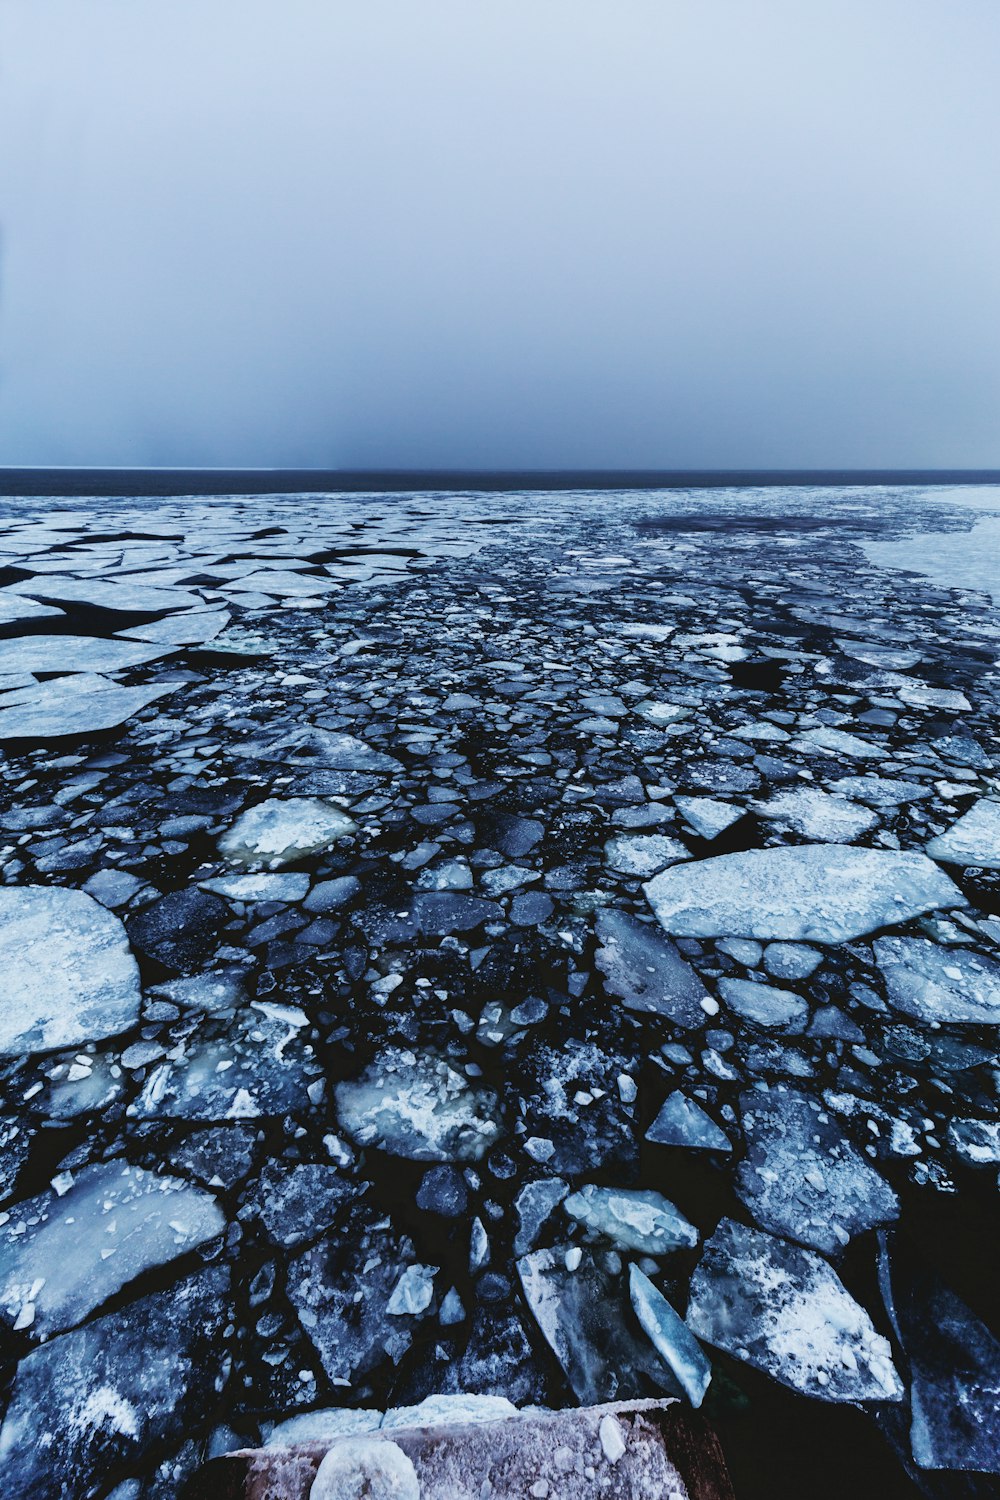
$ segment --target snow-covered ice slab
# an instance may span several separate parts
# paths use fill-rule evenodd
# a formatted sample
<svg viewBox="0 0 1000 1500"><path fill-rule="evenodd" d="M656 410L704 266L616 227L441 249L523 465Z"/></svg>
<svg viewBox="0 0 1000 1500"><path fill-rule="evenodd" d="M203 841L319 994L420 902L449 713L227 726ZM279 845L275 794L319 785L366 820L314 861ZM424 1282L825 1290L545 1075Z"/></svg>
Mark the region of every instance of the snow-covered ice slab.
<svg viewBox="0 0 1000 1500"><path fill-rule="evenodd" d="M479 1160L496 1142L500 1131L497 1100L491 1092L473 1089L465 1078L442 1059L387 1048L359 1080L341 1082L333 1089L340 1127L359 1145L379 1147L392 1155L428 1162Z"/></svg>
<svg viewBox="0 0 1000 1500"><path fill-rule="evenodd" d="M173 1177L159 1176L118 1159L85 1167L59 1196L53 1191L16 1206L0 1232L0 1314L16 1329L31 1328L33 1334L47 1335L79 1324L85 1316L145 1270L165 1264L224 1233L227 1222L212 1195Z"/></svg>
<svg viewBox="0 0 1000 1500"><path fill-rule="evenodd" d="M0 740L39 740L91 734L115 728L152 703L176 690L176 684L149 685L126 687L98 674L80 672L61 677L6 695L0 702Z"/></svg>
<svg viewBox="0 0 1000 1500"><path fill-rule="evenodd" d="M975 866L994 869L1000 868L1000 800L983 799L978 802L944 833L927 844L927 851L934 859L962 866Z"/></svg>
<svg viewBox="0 0 1000 1500"><path fill-rule="evenodd" d="M698 1242L698 1231L669 1200L653 1190L617 1189L588 1184L566 1199L563 1206L566 1213L592 1231L602 1234L620 1248L655 1256L667 1254L681 1248L693 1248Z"/></svg>
<svg viewBox="0 0 1000 1500"><path fill-rule="evenodd" d="M929 940L917 938L887 937L876 940L874 946L875 956L885 980L888 999L894 1008L915 1019L929 1024L970 1023L1000 1025L1000 962L964 948L944 948Z"/></svg>
<svg viewBox="0 0 1000 1500"><path fill-rule="evenodd" d="M966 900L952 881L923 854L828 844L748 850L666 869L643 887L650 904L664 930L673 936L746 938L838 944L938 908L964 906Z"/></svg>
<svg viewBox="0 0 1000 1500"><path fill-rule="evenodd" d="M900 1401L905 1391L893 1364L889 1342L877 1332L867 1312L850 1295L828 1263L817 1254L725 1218L707 1243L692 1280L686 1323L696 1336L803 1394L828 1401Z"/></svg>
<svg viewBox="0 0 1000 1500"><path fill-rule="evenodd" d="M764 1092L749 1090L740 1098L741 1122L749 1153L737 1169L736 1190L758 1223L766 1229L833 1256L843 1249L854 1235L898 1218L899 1204L895 1192L845 1137L826 1113L803 1094L787 1090Z"/></svg>
<svg viewBox="0 0 1000 1500"><path fill-rule="evenodd" d="M312 797L270 798L247 810L219 839L219 849L224 858L235 864L267 863L273 865L290 863L323 849L338 839L354 832L357 826L346 814L321 799Z"/></svg>
<svg viewBox="0 0 1000 1500"><path fill-rule="evenodd" d="M602 1500L732 1500L733 1491L715 1434L698 1416L675 1400L640 1400L554 1412L535 1409L481 1421L457 1411L451 1421L426 1421L422 1406L414 1409L412 1426L387 1425L360 1437L357 1433L303 1442L297 1447L239 1451L214 1461L195 1479L190 1500L216 1500L222 1492L240 1500L267 1495L270 1500L335 1500L364 1495L385 1496L387 1500L518 1500L579 1500L590 1493ZM327 1490L324 1481L335 1473L340 1488ZM316 1484L323 1463L328 1467Z"/></svg>
<svg viewBox="0 0 1000 1500"><path fill-rule="evenodd" d="M119 1034L137 1023L141 998L138 968L120 920L86 893L59 887L28 886L0 889L0 971L3 975L3 1000L0 1006L0 1053L16 1055L67 1047Z"/></svg>
<svg viewBox="0 0 1000 1500"><path fill-rule="evenodd" d="M151 662L170 654L170 646L75 635L30 635L0 641L0 672L21 672L51 674L116 672Z"/></svg>
<svg viewBox="0 0 1000 1500"><path fill-rule="evenodd" d="M63 610L56 606L42 603L33 599L23 597L7 588L0 589L0 625L19 623L23 621L45 618L55 618L64 614Z"/></svg>
<svg viewBox="0 0 1000 1500"><path fill-rule="evenodd" d="M845 798L827 793L817 788L796 788L776 792L767 799L751 803L751 807L761 818L792 830L811 840L836 843L852 841L871 829L879 820L868 808L858 806Z"/></svg>

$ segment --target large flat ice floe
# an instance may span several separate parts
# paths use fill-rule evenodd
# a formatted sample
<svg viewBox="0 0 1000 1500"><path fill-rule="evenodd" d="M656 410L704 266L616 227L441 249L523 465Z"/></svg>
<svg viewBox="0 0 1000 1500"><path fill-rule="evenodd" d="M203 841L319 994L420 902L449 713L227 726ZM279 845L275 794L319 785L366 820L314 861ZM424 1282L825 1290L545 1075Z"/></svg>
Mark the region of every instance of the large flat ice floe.
<svg viewBox="0 0 1000 1500"><path fill-rule="evenodd" d="M19 1054L68 1047L118 1034L137 1023L141 998L138 970L121 921L86 893L58 887L29 886L0 889L0 969L4 977L4 1001L0 1011L0 1053Z"/></svg>
<svg viewBox="0 0 1000 1500"><path fill-rule="evenodd" d="M232 864L252 864L260 862L277 865L293 862L327 847L337 839L355 831L356 825L347 815L323 800L313 797L270 798L243 813L236 822L219 840L219 852Z"/></svg>
<svg viewBox="0 0 1000 1500"><path fill-rule="evenodd" d="M885 980L887 997L894 1008L915 1019L929 1024L972 1023L1000 1025L1000 962L964 948L945 949L927 939L898 937L879 938L874 945L875 956Z"/></svg>
<svg viewBox="0 0 1000 1500"><path fill-rule="evenodd" d="M662 928L673 936L746 938L838 944L939 908L965 906L965 899L952 881L923 854L828 844L751 850L689 863L663 871L643 887Z"/></svg>
<svg viewBox="0 0 1000 1500"><path fill-rule="evenodd" d="M336 1084L334 1091L338 1116L342 1128L361 1146L377 1145L392 1155L430 1162L479 1160L495 1143L499 1134L498 1107L494 1094L471 1088L465 1078L441 1059L389 1049L358 1080Z"/></svg>
<svg viewBox="0 0 1000 1500"><path fill-rule="evenodd" d="M976 866L993 869L1000 868L1000 800L983 799L978 802L944 833L932 840L927 846L927 852L935 859L962 866Z"/></svg>
<svg viewBox="0 0 1000 1500"><path fill-rule="evenodd" d="M73 1326L142 1272L167 1263L224 1233L227 1221L211 1195L174 1177L158 1175L119 1160L87 1166L61 1195L51 1192L17 1206L0 1232L0 1313L14 1328L31 1328L34 1334L46 1335Z"/></svg>
<svg viewBox="0 0 1000 1500"><path fill-rule="evenodd" d="M830 1401L899 1401L904 1393L887 1340L877 1332L865 1310L852 1298L831 1267L819 1255L724 1218L707 1244L692 1281L686 1324L697 1336L803 1394Z"/></svg>
<svg viewBox="0 0 1000 1500"><path fill-rule="evenodd" d="M115 728L154 702L175 690L175 684L124 686L98 674L79 671L6 694L0 704L0 740L42 740L87 735Z"/></svg>

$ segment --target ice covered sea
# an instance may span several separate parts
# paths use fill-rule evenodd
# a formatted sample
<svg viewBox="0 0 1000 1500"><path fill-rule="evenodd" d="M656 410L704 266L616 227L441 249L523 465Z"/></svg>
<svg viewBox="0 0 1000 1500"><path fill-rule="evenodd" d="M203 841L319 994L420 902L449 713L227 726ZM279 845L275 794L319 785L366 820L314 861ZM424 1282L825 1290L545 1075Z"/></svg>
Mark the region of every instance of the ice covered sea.
<svg viewBox="0 0 1000 1500"><path fill-rule="evenodd" d="M385 1413L439 1394L488 1393L497 1412L671 1393L696 1406L722 1437L738 1496L995 1495L1000 1467L1000 1300L995 1279L1000 1123L999 491L977 488L772 488L711 491L0 500L0 1312L5 1408L0 1439L5 1495L165 1500L211 1455L311 1432L376 1428Z"/></svg>

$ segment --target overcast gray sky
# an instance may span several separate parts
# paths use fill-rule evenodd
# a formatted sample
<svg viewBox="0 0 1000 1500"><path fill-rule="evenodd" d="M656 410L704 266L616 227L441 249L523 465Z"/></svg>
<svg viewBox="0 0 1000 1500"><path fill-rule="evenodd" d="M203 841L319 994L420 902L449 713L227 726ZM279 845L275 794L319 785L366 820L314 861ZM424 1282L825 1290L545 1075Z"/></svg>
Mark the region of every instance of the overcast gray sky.
<svg viewBox="0 0 1000 1500"><path fill-rule="evenodd" d="M996 0L0 0L0 463L366 466L1000 466L1000 5Z"/></svg>

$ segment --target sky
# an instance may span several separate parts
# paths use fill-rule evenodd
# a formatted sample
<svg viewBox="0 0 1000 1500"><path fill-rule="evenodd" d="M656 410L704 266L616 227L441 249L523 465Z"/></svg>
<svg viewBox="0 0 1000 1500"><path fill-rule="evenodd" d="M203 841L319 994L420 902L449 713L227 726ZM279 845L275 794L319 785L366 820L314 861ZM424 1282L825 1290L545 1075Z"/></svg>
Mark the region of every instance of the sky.
<svg viewBox="0 0 1000 1500"><path fill-rule="evenodd" d="M0 0L0 464L424 468L994 467L1000 465L1000 10L996 0L83 0Z"/></svg>

